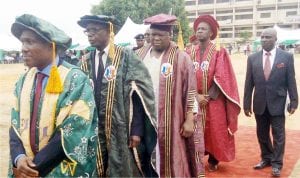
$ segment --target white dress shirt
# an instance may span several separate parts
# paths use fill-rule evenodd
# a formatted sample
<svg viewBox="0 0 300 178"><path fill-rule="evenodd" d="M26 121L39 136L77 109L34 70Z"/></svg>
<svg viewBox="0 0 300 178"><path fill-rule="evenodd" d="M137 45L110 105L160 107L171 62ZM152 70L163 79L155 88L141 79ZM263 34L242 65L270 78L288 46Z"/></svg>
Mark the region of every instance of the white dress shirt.
<svg viewBox="0 0 300 178"><path fill-rule="evenodd" d="M102 59L104 70L105 70L106 63L108 55L109 48L109 44L104 50L104 54L102 55ZM95 62L95 72L97 78L98 71L99 59L99 55L100 51L96 49Z"/></svg>
<svg viewBox="0 0 300 178"><path fill-rule="evenodd" d="M270 60L271 68L271 70L274 63L276 52L276 47L274 47L270 52L271 54L269 58ZM266 56L267 51L263 50L263 57L262 55L263 63L263 70L265 66L265 62L267 55Z"/></svg>

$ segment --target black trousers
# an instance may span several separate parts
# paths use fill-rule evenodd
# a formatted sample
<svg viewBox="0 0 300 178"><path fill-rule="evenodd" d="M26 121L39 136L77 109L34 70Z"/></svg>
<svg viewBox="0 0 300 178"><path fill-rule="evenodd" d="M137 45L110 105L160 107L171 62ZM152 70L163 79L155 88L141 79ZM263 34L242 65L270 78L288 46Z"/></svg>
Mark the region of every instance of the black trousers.
<svg viewBox="0 0 300 178"><path fill-rule="evenodd" d="M271 163L272 167L281 169L283 165L283 158L285 146L285 115L275 116L270 115L270 114L267 108L266 108L264 113L262 114L264 115L259 115L255 114L256 121L257 127L257 136L261 151L261 156L262 160L267 161ZM273 139L273 143L271 140L270 129L271 128L272 137Z"/></svg>

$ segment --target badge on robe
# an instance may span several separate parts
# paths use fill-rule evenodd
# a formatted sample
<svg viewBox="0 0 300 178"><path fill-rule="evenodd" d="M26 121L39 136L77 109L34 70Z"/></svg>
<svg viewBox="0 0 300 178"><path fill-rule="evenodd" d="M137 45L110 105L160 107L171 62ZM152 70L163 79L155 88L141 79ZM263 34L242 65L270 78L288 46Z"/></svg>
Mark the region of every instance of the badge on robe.
<svg viewBox="0 0 300 178"><path fill-rule="evenodd" d="M200 66L198 62L193 62L194 69L195 73L198 69L199 71Z"/></svg>
<svg viewBox="0 0 300 178"><path fill-rule="evenodd" d="M115 67L112 65L109 66L105 69L104 76L108 82L109 81L114 80L116 77L117 72Z"/></svg>
<svg viewBox="0 0 300 178"><path fill-rule="evenodd" d="M200 66L201 70L203 71L207 71L209 66L209 62L207 61L203 61Z"/></svg>
<svg viewBox="0 0 300 178"><path fill-rule="evenodd" d="M161 74L166 78L171 75L172 75L173 70L173 66L169 63L163 63L161 67Z"/></svg>

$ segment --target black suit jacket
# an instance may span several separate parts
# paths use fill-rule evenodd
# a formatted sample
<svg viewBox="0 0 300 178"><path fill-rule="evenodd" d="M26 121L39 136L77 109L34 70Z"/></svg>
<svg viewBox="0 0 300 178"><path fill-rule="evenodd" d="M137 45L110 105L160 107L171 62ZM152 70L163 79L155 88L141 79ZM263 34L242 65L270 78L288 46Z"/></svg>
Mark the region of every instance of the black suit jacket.
<svg viewBox="0 0 300 178"><path fill-rule="evenodd" d="M39 171L39 176L45 177L49 172L50 173L53 168L54 168L61 163L60 162L67 158L64 152L61 142L61 136L60 132L57 132L49 141L47 145L36 154L33 160L33 161L36 165L35 169ZM9 131L10 141L9 139L10 147L10 152L12 163L15 167L14 162L14 161L18 155L23 154L27 155L26 154L23 144L19 137L17 135L13 128L11 127Z"/></svg>
<svg viewBox="0 0 300 178"><path fill-rule="evenodd" d="M247 68L245 84L244 93L244 110L251 110L252 94L254 89L253 102L253 110L255 114L262 115L267 107L271 115L275 116L280 115L284 115L287 94L287 90L288 92L290 100L290 106L293 108L297 108L298 104L298 98L296 82L295 77L294 62L294 58L292 54L284 51L280 49L276 49L276 54L273 66L272 67L271 73L268 81L266 81L264 77L263 66L263 58L262 60L263 51L258 52L249 56L247 63Z"/></svg>

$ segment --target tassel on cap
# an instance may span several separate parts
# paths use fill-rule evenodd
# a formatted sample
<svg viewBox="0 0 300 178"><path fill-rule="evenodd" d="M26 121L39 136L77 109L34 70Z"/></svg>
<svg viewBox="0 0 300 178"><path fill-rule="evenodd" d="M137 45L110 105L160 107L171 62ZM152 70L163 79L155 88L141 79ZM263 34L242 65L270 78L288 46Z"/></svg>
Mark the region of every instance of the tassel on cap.
<svg viewBox="0 0 300 178"><path fill-rule="evenodd" d="M178 28L179 30L178 35L177 44L180 50L184 50L184 45L182 31L180 23L178 21Z"/></svg>
<svg viewBox="0 0 300 178"><path fill-rule="evenodd" d="M63 90L61 79L60 77L56 63L56 55L55 42L52 42L52 53L53 61L52 66L50 72L50 74L46 88L46 92L51 93L61 93Z"/></svg>
<svg viewBox="0 0 300 178"><path fill-rule="evenodd" d="M110 33L109 47L109 51L108 53L110 54L108 54L111 59L115 58L114 57L115 52L114 43L114 35L113 24L111 22L107 22L109 23Z"/></svg>

